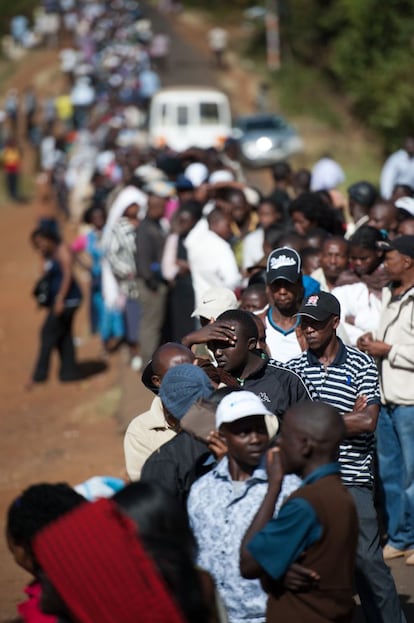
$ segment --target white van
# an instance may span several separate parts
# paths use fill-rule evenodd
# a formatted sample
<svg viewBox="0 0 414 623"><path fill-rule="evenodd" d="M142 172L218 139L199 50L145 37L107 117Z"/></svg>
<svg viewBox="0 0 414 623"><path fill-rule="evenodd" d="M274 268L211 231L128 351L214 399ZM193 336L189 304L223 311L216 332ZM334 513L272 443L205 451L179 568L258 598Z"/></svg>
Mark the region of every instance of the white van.
<svg viewBox="0 0 414 623"><path fill-rule="evenodd" d="M167 146L176 151L182 151L192 147L206 148L211 147L221 148L224 142L231 134L232 124L229 100L225 94L218 90L212 88L198 87L173 87L160 90L154 96L150 106L148 127L150 145L157 148Z"/></svg>

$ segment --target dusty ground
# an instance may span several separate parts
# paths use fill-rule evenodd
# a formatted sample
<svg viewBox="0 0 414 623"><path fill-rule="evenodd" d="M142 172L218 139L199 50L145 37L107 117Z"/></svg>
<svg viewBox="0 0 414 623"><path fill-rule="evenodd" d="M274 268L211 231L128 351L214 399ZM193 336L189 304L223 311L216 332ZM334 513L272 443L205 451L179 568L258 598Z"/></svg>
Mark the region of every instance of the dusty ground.
<svg viewBox="0 0 414 623"><path fill-rule="evenodd" d="M1 246L0 251L0 354L2 365L0 384L2 411L0 423L0 531L4 530L4 515L10 501L29 483L43 481L65 481L74 484L99 473L123 476L122 432L127 422L149 404L151 396L140 384L138 378L128 369L122 352L112 358L107 369L75 384L63 385L56 382L54 370L47 385L37 387L28 394L22 388L31 371L43 312L36 310L30 294L39 266L38 259L27 241L38 215L50 209L35 192L34 198L27 206L0 204ZM252 111L257 78L231 56L229 71L218 74L213 71L206 60L207 48L205 41L206 22L194 16L182 16L172 24L181 37L174 37L171 64L173 71L165 78L165 82L179 82L213 84L218 82L231 96L236 112ZM0 73L5 86L13 85L22 88L30 82L43 92L49 92L57 88L60 80L54 51L39 51L26 56L24 60ZM0 535L0 622L15 615L15 605L21 598L21 590L28 576L13 563ZM97 339L88 337L85 305L76 320L76 335L82 339L78 350L79 360L92 364L98 360L99 346ZM413 571L406 568L400 560L392 564L400 593L410 604L412 620ZM252 181L268 187L269 175L261 173L252 175ZM30 172L32 159L28 153L25 168ZM73 235L73 231L69 229L66 234Z"/></svg>

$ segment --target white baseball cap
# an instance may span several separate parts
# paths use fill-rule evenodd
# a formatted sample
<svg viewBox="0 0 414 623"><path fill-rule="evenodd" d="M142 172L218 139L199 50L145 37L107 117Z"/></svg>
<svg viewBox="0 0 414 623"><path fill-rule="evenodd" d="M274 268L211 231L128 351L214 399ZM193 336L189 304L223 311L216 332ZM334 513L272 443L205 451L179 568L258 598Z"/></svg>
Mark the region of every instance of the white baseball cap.
<svg viewBox="0 0 414 623"><path fill-rule="evenodd" d="M237 309L238 305L237 299L232 290L222 287L213 287L205 291L199 303L191 315L191 317L197 316L209 319L213 318L216 319L221 314L229 310Z"/></svg>
<svg viewBox="0 0 414 623"><path fill-rule="evenodd" d="M406 196L402 197L395 201L395 204L396 208L402 209L406 211L414 217L414 198Z"/></svg>
<svg viewBox="0 0 414 623"><path fill-rule="evenodd" d="M218 406L216 412L216 428L219 429L222 424L233 422L237 420L256 415L264 415L266 424L269 433L269 437L275 436L279 427L279 423L277 417L267 409L258 396L251 392L243 390L231 392L231 393L223 397Z"/></svg>

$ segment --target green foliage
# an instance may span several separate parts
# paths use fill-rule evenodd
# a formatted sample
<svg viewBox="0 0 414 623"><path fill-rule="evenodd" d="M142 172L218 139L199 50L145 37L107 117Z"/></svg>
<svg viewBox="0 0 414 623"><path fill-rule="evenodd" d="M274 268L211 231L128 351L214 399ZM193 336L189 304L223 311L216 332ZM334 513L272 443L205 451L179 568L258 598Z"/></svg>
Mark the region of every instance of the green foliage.
<svg viewBox="0 0 414 623"><path fill-rule="evenodd" d="M281 13L282 23L282 37L285 59L293 58L300 63L319 67L339 87L351 103L355 112L365 125L379 134L388 150L400 144L402 137L414 131L414 119L412 113L414 98L414 83L412 79L412 61L414 49L414 3L410 0L314 0L285 0Z"/></svg>

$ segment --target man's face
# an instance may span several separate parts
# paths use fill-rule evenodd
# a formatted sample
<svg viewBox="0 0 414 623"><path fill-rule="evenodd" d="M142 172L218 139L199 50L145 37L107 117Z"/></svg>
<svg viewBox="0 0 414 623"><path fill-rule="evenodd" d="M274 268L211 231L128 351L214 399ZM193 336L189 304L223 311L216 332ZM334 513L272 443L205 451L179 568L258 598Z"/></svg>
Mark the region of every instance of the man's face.
<svg viewBox="0 0 414 623"><path fill-rule="evenodd" d="M409 264L409 258L406 256L395 250L391 250L385 254L384 262L384 266L386 271L392 280L396 280L397 281L402 278L403 275Z"/></svg>
<svg viewBox="0 0 414 623"><path fill-rule="evenodd" d="M396 211L394 207L385 203L380 203L382 204L377 204L372 207L369 212L369 218L368 225L373 227L379 230L384 230L388 231L392 230L395 224L396 220Z"/></svg>
<svg viewBox="0 0 414 623"><path fill-rule="evenodd" d="M269 438L263 415L252 415L224 425L220 429L221 436L226 440L230 457L234 459L239 465L243 466L254 467L258 465L262 456L267 449L269 444Z"/></svg>
<svg viewBox="0 0 414 623"><path fill-rule="evenodd" d="M281 311L296 311L296 307L301 297L302 291L301 283L292 283L284 279L278 279L268 286L270 296L274 306L278 308Z"/></svg>
<svg viewBox="0 0 414 623"><path fill-rule="evenodd" d="M329 278L337 278L341 272L346 269L348 262L348 256L346 244L338 241L333 241L331 242L327 242L323 245L322 250L321 260L320 264L324 271L325 275Z"/></svg>
<svg viewBox="0 0 414 623"><path fill-rule="evenodd" d="M249 216L251 210L249 205L246 201L242 193L234 193L229 196L229 201L231 204L231 211L232 217L237 224L243 224Z"/></svg>
<svg viewBox="0 0 414 623"><path fill-rule="evenodd" d="M310 221L299 211L292 212L292 219L294 228L297 233L302 236L306 235L307 231L315 224Z"/></svg>
<svg viewBox="0 0 414 623"><path fill-rule="evenodd" d="M302 315L301 320L301 328L307 342L309 349L317 351L322 351L330 341L335 333L337 327L339 323L339 318L336 316L332 316L323 321L318 321Z"/></svg>
<svg viewBox="0 0 414 623"><path fill-rule="evenodd" d="M255 291L250 291L252 292L243 293L241 300L240 309L243 311L247 311L253 313L263 310L266 306L268 302L267 299L266 294Z"/></svg>
<svg viewBox="0 0 414 623"><path fill-rule="evenodd" d="M150 194L148 198L148 214L152 219L157 220L161 219L164 215L167 201L165 198Z"/></svg>
<svg viewBox="0 0 414 623"><path fill-rule="evenodd" d="M219 367L230 373L241 373L247 363L249 352L253 350L256 346L256 339L252 337L247 339L242 328L237 322L232 321L233 326L235 327L234 331L236 338L234 345L230 345L228 342L215 340L207 344L214 354L216 360Z"/></svg>
<svg viewBox="0 0 414 623"><path fill-rule="evenodd" d="M257 212L259 220L260 226L264 229L278 222L282 219L282 216L278 210L269 202L263 201L260 205Z"/></svg>

